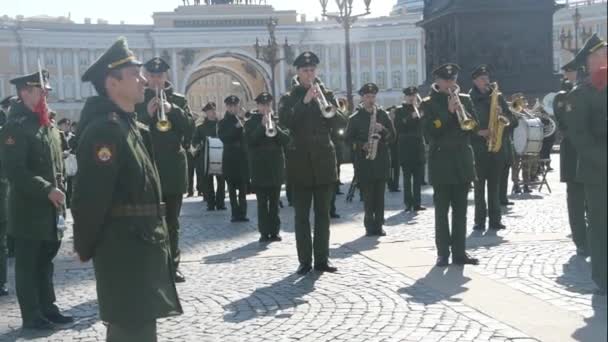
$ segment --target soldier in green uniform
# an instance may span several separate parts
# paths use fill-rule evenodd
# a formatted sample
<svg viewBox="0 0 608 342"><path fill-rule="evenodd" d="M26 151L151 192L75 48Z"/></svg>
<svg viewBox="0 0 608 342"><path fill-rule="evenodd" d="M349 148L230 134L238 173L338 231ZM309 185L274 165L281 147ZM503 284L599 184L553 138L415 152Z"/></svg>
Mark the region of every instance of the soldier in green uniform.
<svg viewBox="0 0 608 342"><path fill-rule="evenodd" d="M156 164L160 177L162 189L162 200L166 206L166 220L175 275L175 281L180 283L185 281L185 277L179 270L180 253L179 244L179 218L182 206L183 196L187 191L187 160L186 151L183 147L192 130L193 122L189 107L186 99L183 95L175 92L172 85L168 80L167 72L170 67L161 57L155 57L144 64L146 76L148 82L144 102L137 105L138 120L149 128ZM164 107L165 118L161 118L161 103L162 91L166 100Z"/></svg>
<svg viewBox="0 0 608 342"><path fill-rule="evenodd" d="M403 171L404 193L404 203L406 208L406 212L426 210L421 204L421 188L424 178L424 166L426 161L425 148L422 127L422 114L419 108L420 104L418 100L418 87L412 86L404 89L405 102L396 109L395 118L395 128L398 136L399 154L399 160Z"/></svg>
<svg viewBox="0 0 608 342"><path fill-rule="evenodd" d="M387 235L382 227L384 223L384 197L386 185L391 175L390 145L395 137L394 129L388 114L376 105L376 96L379 90L375 83L367 83L359 91L362 101L356 112L350 117L345 136L347 142L354 146L354 153L358 154L357 173L360 188L363 196L365 211L364 223L367 236L383 236Z"/></svg>
<svg viewBox="0 0 608 342"><path fill-rule="evenodd" d="M218 175L208 174L208 170L204 170L204 160L207 138L218 138L218 119L216 110L217 106L214 102L209 102L202 108L206 116L203 123L196 128L192 142L194 146L199 146L200 151L198 155L198 164L203 171L201 181L202 185L201 188L204 192L207 203L207 208L209 211L220 210L226 210L225 203L225 179L223 175ZM217 189L214 185L214 179L217 184Z"/></svg>
<svg viewBox="0 0 608 342"><path fill-rule="evenodd" d="M455 64L449 63L438 67L433 72L436 82L432 85L430 96L424 99L421 108L424 113L423 122L423 129L430 142L429 164L430 180L434 190L436 246L438 251L437 267L448 267L450 252L452 256L452 262L458 265L471 264L478 265L478 260L469 256L465 251L466 236L467 199L471 182L476 180L473 150L470 143L470 136L475 133L475 129L463 129L457 113L463 113L462 109L467 113L470 120L476 121L474 108L469 96L465 94L456 94L456 82L460 68ZM452 228L450 233L450 225L448 215L451 206L452 212Z"/></svg>
<svg viewBox="0 0 608 342"><path fill-rule="evenodd" d="M8 295L8 290L6 286L7 278L7 256L8 251L7 244L7 227L8 217L7 206L8 186L8 182L5 177L2 169L2 165L0 160L0 297ZM6 113L9 108L12 97L11 95L0 101L0 133L8 117Z"/></svg>
<svg viewBox="0 0 608 342"><path fill-rule="evenodd" d="M299 265L297 273L301 275L311 272L314 252L314 268L321 272L337 272L336 268L329 263L329 249L330 201L338 180L337 175L335 147L331 140L331 129L338 129L346 120L336 108L338 107L332 92L327 90L316 76L316 67L319 63L318 57L313 52L304 52L293 61L297 71L292 90L281 99L279 112L281 125L289 130L292 139L288 150L287 166L289 182L293 189L293 200L295 208L295 225ZM320 106L322 95L331 104L334 115L324 113L326 109ZM312 203L314 203L314 243L312 239L309 217Z"/></svg>
<svg viewBox="0 0 608 342"><path fill-rule="evenodd" d="M607 284L607 227L606 195L607 189L607 142L608 136L606 123L608 118L607 99L607 43L594 34L585 44L575 58L580 65L586 65L589 74L588 78L581 82L569 93L564 111L565 123L567 127L567 137L572 143L578 155L578 160L576 172L576 180L584 184L586 201L588 208L588 225L589 245L592 267L592 277L598 288L598 294L605 295Z"/></svg>
<svg viewBox="0 0 608 342"><path fill-rule="evenodd" d="M284 149L289 141L288 131L279 126L276 122L276 118L272 116L272 104L273 98L271 94L263 91L255 100L257 104L257 111L252 112L250 118L245 125L245 129L251 168L251 182L256 194L258 210L258 229L260 233L260 242L274 242L281 241L280 232L279 203L281 187L285 179L285 167ZM275 124L270 126L269 119Z"/></svg>
<svg viewBox="0 0 608 342"><path fill-rule="evenodd" d="M82 77L82 82L92 82L99 95L88 98L80 117L88 117L87 123L80 123L77 156L79 169L75 181L72 208L74 219L74 248L82 262L92 259L96 277L100 317L107 325L107 341L118 342L156 342L156 319L164 317L179 315L182 311L175 286L173 264L170 246L170 234L165 223L161 181L155 164L150 127L137 121L136 105L144 101L146 81L140 72L141 64L128 48L125 40L121 38L90 66ZM170 111L172 106L169 102L158 103ZM180 110L173 114L184 113ZM148 108L153 113L155 108Z"/></svg>
<svg viewBox="0 0 608 342"><path fill-rule="evenodd" d="M244 126L245 118L240 106L240 100L237 96L231 95L224 100L226 107L226 116L218 123L218 135L224 145L222 163L223 175L228 185L228 189L231 208L232 222L248 222L247 213L247 205L246 196L248 191L247 186L249 179L249 166L244 134L243 130Z"/></svg>
<svg viewBox="0 0 608 342"><path fill-rule="evenodd" d="M489 217L489 229L495 231L502 230L507 227L501 223L502 217L499 192L500 178L509 157L509 150L507 146L509 142L507 128L504 129L501 141L502 145L498 152L492 152L488 151L489 127L491 104L491 97L494 90L490 85L490 68L486 65L480 65L472 72L473 86L469 93L471 99L473 103L479 124L479 131L471 138L475 156L475 162L477 178L475 185L475 224L473 229L477 231L484 231L486 227L486 218ZM497 114L509 120L509 125L516 125L516 120L503 96L499 93ZM487 188L487 203L486 200L486 186Z"/></svg>
<svg viewBox="0 0 608 342"><path fill-rule="evenodd" d="M10 81L17 89L18 99L11 104L7 122L2 129L0 137L0 148L2 168L9 182L9 212L8 233L14 239L15 249L15 270L16 290L23 322L23 328L40 329L53 329L54 323L63 324L74 321L71 317L63 316L55 304L55 296L53 282L53 260L59 250L62 233L58 228L58 223L65 201L65 195L61 189L63 177L63 162L59 130L51 123L46 98L50 89L48 82L49 75L47 71L40 71L33 74L15 78Z"/></svg>

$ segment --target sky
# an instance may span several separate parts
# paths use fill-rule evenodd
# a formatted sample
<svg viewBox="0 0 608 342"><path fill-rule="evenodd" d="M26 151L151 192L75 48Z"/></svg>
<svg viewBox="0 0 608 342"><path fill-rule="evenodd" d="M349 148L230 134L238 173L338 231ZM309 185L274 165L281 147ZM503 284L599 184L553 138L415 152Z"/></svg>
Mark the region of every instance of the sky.
<svg viewBox="0 0 608 342"><path fill-rule="evenodd" d="M81 24L85 18L90 18L95 22L98 17L115 24L123 21L128 24L152 24L152 12L171 11L182 4L182 0L17 0L1 0L0 3L10 3L10 6L0 6L0 16L7 15L13 17L17 15L33 16L42 14L52 16L66 16L71 15L72 20ZM278 10L293 10L307 15L307 20L312 20L316 17L320 17L321 7L318 0L268 0L268 3ZM380 16L388 14L396 0L372 0L371 8L372 12L371 16ZM363 0L354 0L356 7L360 11L364 9ZM337 9L334 1L329 1L328 9L329 13Z"/></svg>

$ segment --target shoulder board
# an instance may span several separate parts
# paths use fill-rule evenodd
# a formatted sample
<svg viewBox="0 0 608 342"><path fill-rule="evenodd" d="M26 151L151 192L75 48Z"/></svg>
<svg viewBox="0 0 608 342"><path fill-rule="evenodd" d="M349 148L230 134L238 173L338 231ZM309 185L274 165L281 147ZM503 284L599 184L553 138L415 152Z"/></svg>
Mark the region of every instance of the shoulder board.
<svg viewBox="0 0 608 342"><path fill-rule="evenodd" d="M136 126L140 129L145 131L149 131L150 130L148 126L148 125L145 124L140 122L141 121L136 121Z"/></svg>

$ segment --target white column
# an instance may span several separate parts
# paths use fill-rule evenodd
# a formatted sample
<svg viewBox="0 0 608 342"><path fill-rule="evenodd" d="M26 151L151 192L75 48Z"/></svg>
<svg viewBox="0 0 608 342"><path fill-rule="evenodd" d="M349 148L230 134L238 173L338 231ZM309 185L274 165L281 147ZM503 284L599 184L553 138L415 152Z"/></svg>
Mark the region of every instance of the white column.
<svg viewBox="0 0 608 342"><path fill-rule="evenodd" d="M45 52L44 48L42 48L38 50L38 53L42 67L44 68L48 68L47 64L46 63Z"/></svg>
<svg viewBox="0 0 608 342"><path fill-rule="evenodd" d="M323 46L324 52L324 56L323 60L324 68L324 74L325 80L321 80L330 88L332 87L330 73L330 63L331 65L330 58L330 46L328 45Z"/></svg>
<svg viewBox="0 0 608 342"><path fill-rule="evenodd" d="M386 75L385 79L386 83L386 89L391 89L392 87L392 69L391 65L392 63L392 59L390 45L391 41L387 40L385 43L386 47L386 59L385 57L386 63Z"/></svg>
<svg viewBox="0 0 608 342"><path fill-rule="evenodd" d="M417 41L417 72L418 76L417 85L423 84L426 71L425 70L425 65L423 62L423 40L421 35Z"/></svg>
<svg viewBox="0 0 608 342"><path fill-rule="evenodd" d="M340 53L340 71L341 85L341 89L342 91L346 91L347 87L346 82L346 65L345 61L346 51L346 47L344 44L343 48L344 47L343 49L339 49Z"/></svg>
<svg viewBox="0 0 608 342"><path fill-rule="evenodd" d="M279 86L278 90L280 94L273 94L273 96L277 98L282 94L286 92L285 85L286 71L285 67L286 61L284 60L279 63ZM285 50L281 48L281 57L285 59Z"/></svg>
<svg viewBox="0 0 608 342"><path fill-rule="evenodd" d="M375 46L376 42L371 42L370 44L371 68L371 81L372 83L376 83L376 65Z"/></svg>
<svg viewBox="0 0 608 342"><path fill-rule="evenodd" d="M171 65L172 75L172 82L175 90L179 90L178 80L178 76L177 71L178 73L177 66L177 54L175 49L171 49L171 59L172 67Z"/></svg>
<svg viewBox="0 0 608 342"><path fill-rule="evenodd" d="M64 100L65 98L64 94L63 81L63 74L62 55L61 50L57 49L59 50L56 50L56 54L57 72L58 72L57 79L58 80L57 87L59 88L58 95L59 100Z"/></svg>
<svg viewBox="0 0 608 342"><path fill-rule="evenodd" d="M75 92L74 92L76 100L81 100L80 83L79 61L79 50L74 48L73 53L73 72L74 88Z"/></svg>
<svg viewBox="0 0 608 342"><path fill-rule="evenodd" d="M402 73L402 86L403 88L407 87L408 83L407 76L407 53L406 40L402 40L401 43L401 55L402 61L401 65Z"/></svg>
<svg viewBox="0 0 608 342"><path fill-rule="evenodd" d="M356 43L355 46L355 62L356 68L355 66L356 71L355 80L355 88L357 88L361 86L361 66L360 47L360 43Z"/></svg>
<svg viewBox="0 0 608 342"><path fill-rule="evenodd" d="M24 46L21 50L22 68L22 73L24 74L28 74L28 63L26 49Z"/></svg>
<svg viewBox="0 0 608 342"><path fill-rule="evenodd" d="M7 96L7 93L5 93L5 81L4 77L0 77L0 93L2 97L3 98Z"/></svg>

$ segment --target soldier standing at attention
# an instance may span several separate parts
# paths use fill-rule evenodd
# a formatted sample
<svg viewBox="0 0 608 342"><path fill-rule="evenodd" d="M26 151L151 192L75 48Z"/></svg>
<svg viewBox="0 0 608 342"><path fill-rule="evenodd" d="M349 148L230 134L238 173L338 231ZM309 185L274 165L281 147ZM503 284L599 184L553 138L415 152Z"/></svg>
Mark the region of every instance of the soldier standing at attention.
<svg viewBox="0 0 608 342"><path fill-rule="evenodd" d="M48 85L49 73L45 70L33 74L15 78L10 81L17 89L18 98L11 103L8 120L2 129L0 137L0 148L2 168L8 180L10 188L8 233L14 239L15 257L15 276L17 296L25 329L52 329L55 324L71 323L74 319L61 315L55 303L53 279L53 260L59 249L63 232L58 229L58 221L65 203L65 194L61 191L63 176L63 160L59 130L51 123L46 98L51 89Z"/></svg>
<svg viewBox="0 0 608 342"><path fill-rule="evenodd" d="M502 217L499 191L501 175L507 162L509 151L508 147L509 141L508 130L505 126L502 137L502 145L498 152L489 152L488 147L488 141L491 137L489 128L491 105L491 96L495 90L490 85L490 71L487 65L480 65L472 72L473 86L469 93L470 98L473 103L479 124L479 131L472 138L472 144L474 151L477 180L475 184L475 224L473 229L477 231L484 231L486 227L486 218L489 217L489 229L495 231L506 229L506 226L501 223ZM497 114L509 120L509 125L515 126L517 122L503 96L499 94ZM486 201L486 186L487 188L487 204Z"/></svg>
<svg viewBox="0 0 608 342"><path fill-rule="evenodd" d="M421 204L421 188L424 178L424 168L426 160L424 140L422 130L422 111L418 108L421 104L419 102L418 87L412 86L404 89L405 101L402 105L396 109L395 118L395 127L398 136L399 154L399 159L403 170L404 196L405 212L426 210Z"/></svg>
<svg viewBox="0 0 608 342"><path fill-rule="evenodd" d="M478 260L467 255L465 251L466 236L467 199L471 182L476 179L473 152L470 142L470 137L475 131L469 127L465 131L457 113L467 114L469 120L476 121L472 102L468 95L458 93L457 79L460 68L457 64L447 63L432 71L436 81L431 87L431 93L429 97L424 99L421 107L424 113L423 128L430 144L429 162L430 180L434 190L436 246L438 251L437 267L445 267L449 265L449 258L451 252L453 263L459 265L469 264L478 265ZM449 212L451 206L452 212L452 228L450 232Z"/></svg>
<svg viewBox="0 0 608 342"><path fill-rule="evenodd" d="M390 179L391 174L390 151L390 146L395 136L394 128L388 114L376 105L376 96L379 90L376 84L368 83L360 89L359 94L362 98L362 102L358 109L349 119L346 134L346 141L352 145L359 161L357 165L357 174L360 188L363 196L365 211L364 223L366 231L366 236L385 236L386 234L382 227L384 223L384 196L386 184Z"/></svg>
<svg viewBox="0 0 608 342"><path fill-rule="evenodd" d="M607 238L606 234L607 228L606 194L607 190L607 127L606 123L608 118L607 97L607 43L594 34L587 41L575 58L578 64L585 65L589 73L589 77L576 86L568 95L564 116L567 127L567 137L572 143L578 155L578 161L576 173L576 180L584 184L586 201L588 208L588 224L589 244L592 268L592 278L598 287L597 294L606 296L607 278Z"/></svg>
<svg viewBox="0 0 608 342"><path fill-rule="evenodd" d="M226 210L225 203L225 178L221 175L204 174L208 171L203 169L204 160L207 138L218 138L218 119L216 109L216 104L213 102L209 102L202 108L206 116L203 123L196 128L193 140L193 145L197 146L201 146L201 151L199 154L199 163L202 175L201 181L202 185L201 189L205 192L205 198L207 202L207 211L222 210ZM217 190L214 184L214 178L217 183Z"/></svg>
<svg viewBox="0 0 608 342"><path fill-rule="evenodd" d="M263 92L255 99L258 108L252 115L245 125L246 138L249 149L251 169L252 186L254 187L257 199L258 213L258 229L260 233L260 242L277 242L282 240L279 234L281 223L279 215L279 203L281 187L285 179L285 164L284 149L289 141L289 133L275 122L276 118L272 117L272 104L273 98L271 94ZM274 120L274 131L268 130L269 120Z"/></svg>
<svg viewBox="0 0 608 342"><path fill-rule="evenodd" d="M329 264L330 211L332 192L335 192L335 185L338 180L335 147L331 140L331 129L337 129L347 120L336 110L337 106L333 93L325 89L316 75L316 67L319 63L318 57L313 52L304 52L293 61L297 71L292 91L282 97L279 113L282 126L289 129L292 140L290 146L287 150L289 155L287 165L289 182L293 189L293 198L295 209L295 225L299 265L297 273L303 275L311 271L314 251L314 269L320 272L336 272L337 268ZM309 218L311 206L314 202L314 244L312 239ZM329 114L325 112L328 108L321 108L320 99L323 95L332 108Z"/></svg>
<svg viewBox="0 0 608 342"><path fill-rule="evenodd" d="M167 72L170 68L168 64L158 56L143 64L148 82L144 102L137 106L138 120L146 125L149 129L157 167L161 182L162 190L162 200L166 206L166 222L169 233L171 253L173 261L173 269L175 273L175 281L179 283L184 282L185 278L178 268L180 259L179 238L179 219L184 194L187 190L187 153L183 146L188 137L191 133L193 124L186 98L182 95L175 92L172 85L168 80ZM159 95L164 92L167 104L165 107L166 123L159 122L161 100L157 96L157 90Z"/></svg>
<svg viewBox="0 0 608 342"><path fill-rule="evenodd" d="M245 138L243 130L245 119L243 112L243 117L239 116L241 111L240 104L240 100L237 96L231 95L224 100L226 107L226 116L218 123L218 135L224 145L222 163L223 175L228 185L229 196L232 216L231 222L248 222L247 213L247 203L246 199L249 176L249 171L248 158L245 143Z"/></svg>
<svg viewBox="0 0 608 342"><path fill-rule="evenodd" d="M128 48L125 39L120 39L86 70L82 77L82 82L92 82L99 95L88 98L81 115L89 118L86 124L80 123L77 156L79 169L75 181L72 210L74 218L74 248L83 262L92 259L96 277L98 298L101 320L107 323L107 341L118 342L156 342L156 319L182 314L182 310L175 287L173 263L170 248L170 234L165 224L161 182L154 160L154 151L148 126L137 121L136 104L144 102L146 80L141 74L141 64ZM170 102L156 103L165 107L168 112L173 110Z"/></svg>

